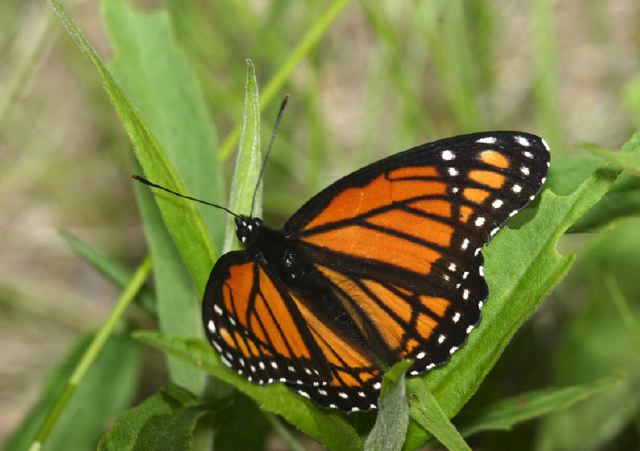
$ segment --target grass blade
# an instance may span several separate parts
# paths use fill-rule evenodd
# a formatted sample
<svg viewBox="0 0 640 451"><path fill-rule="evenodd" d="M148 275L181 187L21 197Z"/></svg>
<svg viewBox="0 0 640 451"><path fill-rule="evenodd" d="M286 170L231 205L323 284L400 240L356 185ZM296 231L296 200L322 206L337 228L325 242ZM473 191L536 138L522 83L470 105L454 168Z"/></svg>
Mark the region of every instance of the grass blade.
<svg viewBox="0 0 640 451"><path fill-rule="evenodd" d="M297 65L309 52L317 43L329 27L351 0L335 0L315 22L309 29L273 77L263 90L260 106L262 112L271 102L280 91L293 70ZM219 152L221 161L226 160L232 152L241 135L241 126L237 125L229 134L222 144Z"/></svg>
<svg viewBox="0 0 640 451"><path fill-rule="evenodd" d="M44 423L38 432L30 448L36 450L41 448L59 419L62 413L93 363L100 353L108 339L111 335L116 325L138 292L151 271L151 263L148 257L142 263L119 298L114 308L105 322L95 336L82 356L59 396L50 411Z"/></svg>

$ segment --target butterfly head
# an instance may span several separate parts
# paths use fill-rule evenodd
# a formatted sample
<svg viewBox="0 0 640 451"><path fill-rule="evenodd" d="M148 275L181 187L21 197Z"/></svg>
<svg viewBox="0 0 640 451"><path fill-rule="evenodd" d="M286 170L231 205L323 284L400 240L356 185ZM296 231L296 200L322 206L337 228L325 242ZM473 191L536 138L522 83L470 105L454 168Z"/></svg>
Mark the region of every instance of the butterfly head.
<svg viewBox="0 0 640 451"><path fill-rule="evenodd" d="M263 223L260 218L244 216L237 216L235 219L235 230L238 238L246 247L250 247L253 243L258 235L263 225Z"/></svg>

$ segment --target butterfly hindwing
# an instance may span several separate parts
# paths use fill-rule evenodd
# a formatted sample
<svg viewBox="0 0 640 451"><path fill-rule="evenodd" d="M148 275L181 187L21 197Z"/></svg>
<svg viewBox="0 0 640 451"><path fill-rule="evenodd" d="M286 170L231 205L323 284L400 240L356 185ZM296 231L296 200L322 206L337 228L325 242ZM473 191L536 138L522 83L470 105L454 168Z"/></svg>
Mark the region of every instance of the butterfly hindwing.
<svg viewBox="0 0 640 451"><path fill-rule="evenodd" d="M208 339L218 352L223 362L250 381L260 384L283 382L305 397L310 398L324 406L348 411L368 409L375 405L381 373L369 355L325 322L293 293L287 289L277 275L265 264L243 250L226 254L219 259L211 273L203 305L203 318Z"/></svg>
<svg viewBox="0 0 640 451"><path fill-rule="evenodd" d="M297 311L292 308L292 302L286 291L278 287L263 265L259 264L251 255L242 250L223 255L214 266L208 282L203 305L203 318L208 339L220 354L222 361L253 382L264 384L276 381L294 383L319 383L329 376L328 368L322 366L323 360L318 358L319 351Z"/></svg>

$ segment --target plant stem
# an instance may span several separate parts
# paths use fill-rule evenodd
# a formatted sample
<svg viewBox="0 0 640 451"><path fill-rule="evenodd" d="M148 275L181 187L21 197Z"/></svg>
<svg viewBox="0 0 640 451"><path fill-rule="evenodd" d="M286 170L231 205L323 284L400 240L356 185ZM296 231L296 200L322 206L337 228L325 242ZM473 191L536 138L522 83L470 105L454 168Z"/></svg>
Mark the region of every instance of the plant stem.
<svg viewBox="0 0 640 451"><path fill-rule="evenodd" d="M135 272L119 298L113 310L88 347L65 386L63 390L39 431L30 447L30 451L37 451L41 448L68 402L111 335L116 325L143 285L151 270L151 259L147 256Z"/></svg>
<svg viewBox="0 0 640 451"><path fill-rule="evenodd" d="M280 68L262 91L260 99L260 110L263 111L268 104L272 101L276 94L282 87L295 67L317 42L343 9L349 4L351 0L337 0L332 3L313 25L302 39L298 45L291 53ZM226 137L220 148L219 157L221 161L225 161L234 150L240 136L241 126L239 122Z"/></svg>

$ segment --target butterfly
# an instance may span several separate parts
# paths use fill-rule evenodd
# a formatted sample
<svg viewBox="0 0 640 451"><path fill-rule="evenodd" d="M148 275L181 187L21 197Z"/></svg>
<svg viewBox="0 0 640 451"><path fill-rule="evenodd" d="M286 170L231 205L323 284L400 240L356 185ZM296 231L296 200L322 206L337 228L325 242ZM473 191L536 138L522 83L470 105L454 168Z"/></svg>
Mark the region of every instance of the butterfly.
<svg viewBox="0 0 640 451"><path fill-rule="evenodd" d="M527 133L501 131L458 136L418 146L366 166L333 183L302 206L281 229L269 228L259 217L236 216L234 228L245 249L224 254L213 267L204 295L203 318L207 339L219 353L222 362L250 381L261 385L280 382L323 407L350 412L375 409L385 369L402 359L414 359L408 374L416 376L448 361L478 324L489 291L484 278L482 248L508 219L530 203L542 188L550 162L549 147L543 139Z"/></svg>

